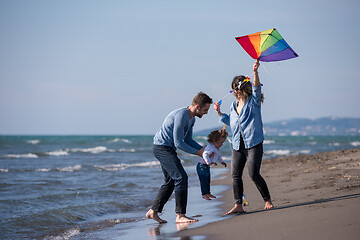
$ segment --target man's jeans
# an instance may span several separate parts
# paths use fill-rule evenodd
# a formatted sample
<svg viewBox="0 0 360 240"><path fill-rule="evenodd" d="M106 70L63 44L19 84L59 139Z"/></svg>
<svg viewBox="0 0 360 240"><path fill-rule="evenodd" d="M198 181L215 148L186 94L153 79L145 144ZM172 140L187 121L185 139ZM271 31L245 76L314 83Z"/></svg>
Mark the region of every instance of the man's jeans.
<svg viewBox="0 0 360 240"><path fill-rule="evenodd" d="M153 150L154 155L160 162L161 166L164 176L164 184L160 188L156 198L151 209L158 212L162 212L164 206L169 199L173 191L175 190L175 198L176 206L175 211L179 214L185 214L186 212L187 201L188 187L188 177L182 165L180 160L177 156L175 149L166 146L158 145L154 145Z"/></svg>

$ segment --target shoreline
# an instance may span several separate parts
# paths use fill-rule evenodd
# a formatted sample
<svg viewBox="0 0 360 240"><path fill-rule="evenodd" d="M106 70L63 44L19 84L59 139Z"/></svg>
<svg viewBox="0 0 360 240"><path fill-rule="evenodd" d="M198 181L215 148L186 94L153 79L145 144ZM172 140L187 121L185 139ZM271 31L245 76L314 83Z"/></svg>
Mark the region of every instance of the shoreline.
<svg viewBox="0 0 360 240"><path fill-rule="evenodd" d="M254 183L250 180L246 169L243 174L244 186L244 192L249 205L244 207L246 214L227 216L222 219L198 227L194 226L174 233L174 237L191 239L198 236L206 236L206 239L236 239L241 235L241 240L252 239L339 239L357 239L360 233L360 220L357 215L360 211L360 148L349 149L306 155L301 155L263 160L261 169L261 173L268 185L275 209L263 210L264 203ZM218 199L221 203L218 207L223 214L233 206L232 187L224 191ZM226 177L212 181L212 185L220 185L231 186L231 174L230 170L225 173Z"/></svg>
<svg viewBox="0 0 360 240"><path fill-rule="evenodd" d="M199 220L199 222L191 223L185 223L177 224L175 221L176 216L175 211L175 200L173 195L166 204L163 210L164 211L158 215L162 218L168 221L164 224L160 224L151 219L148 219L144 216L148 209L141 210L143 217L137 221L125 225L121 224L118 224L111 228L107 229L106 239L122 239L114 237L120 232L125 239L148 239L152 240L165 239L184 239L172 236L180 231L194 228L204 226L213 222L223 220L221 215L222 211L220 206L223 202L219 200L224 192L228 190L229 186L221 185L219 184L213 185L211 189L213 194L219 198L209 201L204 200L201 195L200 185L197 181L196 184L189 186L188 193L187 216L195 218ZM229 170L219 166L217 169L213 169L212 173L215 179L214 182L223 178ZM202 236L191 237L192 240L203 240L207 237L204 235Z"/></svg>

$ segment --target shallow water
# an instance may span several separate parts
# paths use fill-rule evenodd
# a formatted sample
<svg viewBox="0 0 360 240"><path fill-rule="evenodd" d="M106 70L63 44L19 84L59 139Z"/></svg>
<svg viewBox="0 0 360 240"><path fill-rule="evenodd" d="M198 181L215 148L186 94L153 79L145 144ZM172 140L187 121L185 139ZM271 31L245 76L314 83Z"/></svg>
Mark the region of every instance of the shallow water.
<svg viewBox="0 0 360 240"><path fill-rule="evenodd" d="M116 239L120 236L135 234L139 234L139 226L154 226L151 221L144 219L144 214L151 205L163 180L163 176L158 162L152 154L152 136L0 136L0 231L3 239L80 239L85 234L90 240L93 233L97 236L92 239ZM360 137L267 137L264 143L264 159L268 159L273 157L315 153L325 151L360 147ZM199 183L195 168L199 157L180 152L179 156L189 176L190 192L199 187ZM152 231L165 235L176 230L176 224L168 224ZM217 219L206 208L201 215L200 222L193 226ZM190 215L199 215L198 211L191 212L192 205L197 210L196 200L201 193L189 197L188 203ZM223 158L230 164L231 149L228 141L221 149ZM173 203L167 203L164 215L169 214L168 220L173 218ZM215 167L212 172L214 178L224 169ZM206 143L206 137L195 137L202 144ZM200 197L200 206L206 206L210 204L204 205ZM144 227L148 238L148 227Z"/></svg>

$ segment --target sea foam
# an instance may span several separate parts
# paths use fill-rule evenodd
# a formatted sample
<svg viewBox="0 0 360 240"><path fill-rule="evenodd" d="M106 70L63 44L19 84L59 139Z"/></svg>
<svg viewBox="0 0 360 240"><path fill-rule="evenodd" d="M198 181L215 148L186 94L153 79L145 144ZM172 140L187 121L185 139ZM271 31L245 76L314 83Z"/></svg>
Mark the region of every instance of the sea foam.
<svg viewBox="0 0 360 240"><path fill-rule="evenodd" d="M118 139L121 141L125 143L131 144L132 142L130 140L126 139Z"/></svg>
<svg viewBox="0 0 360 240"><path fill-rule="evenodd" d="M152 161L148 162L142 162L131 164L122 163L118 164L101 165L97 165L93 166L103 171L119 171L124 170L131 167L156 167L160 165L161 164L157 161Z"/></svg>
<svg viewBox="0 0 360 240"><path fill-rule="evenodd" d="M49 172L52 170L49 168L41 168L39 169L35 169L35 171L40 172Z"/></svg>
<svg viewBox="0 0 360 240"><path fill-rule="evenodd" d="M122 152L136 152L136 150L134 149L120 149L117 151Z"/></svg>
<svg viewBox="0 0 360 240"><path fill-rule="evenodd" d="M72 172L76 171L81 170L82 166L80 165L73 165L75 166L70 166L61 168L57 168L58 171L65 172Z"/></svg>
<svg viewBox="0 0 360 240"><path fill-rule="evenodd" d="M40 143L40 140L35 140L37 139L33 140L27 140L26 142L30 144L35 144L33 145L38 144Z"/></svg>
<svg viewBox="0 0 360 240"><path fill-rule="evenodd" d="M290 150L268 150L270 151L265 151L265 154L274 155L281 156L285 156L290 155Z"/></svg>
<svg viewBox="0 0 360 240"><path fill-rule="evenodd" d="M132 143L129 139L123 138L115 138L115 139L108 141L111 143L115 143L120 141L126 143L131 144Z"/></svg>
<svg viewBox="0 0 360 240"><path fill-rule="evenodd" d="M79 234L80 234L81 230L78 228L72 228L74 229L69 229L64 232L60 235L56 236L48 236L43 239L45 240L68 240L74 237Z"/></svg>
<svg viewBox="0 0 360 240"><path fill-rule="evenodd" d="M265 154L269 155L282 156L298 155L301 154L308 154L312 151L309 149L304 149L302 150L295 151L285 150L273 150L265 151Z"/></svg>
<svg viewBox="0 0 360 240"><path fill-rule="evenodd" d="M35 154L31 153L26 153L28 154L9 154L3 156L6 158L37 158L39 157Z"/></svg>
<svg viewBox="0 0 360 240"><path fill-rule="evenodd" d="M65 156L70 154L66 151L62 150L57 150L55 151L47 152L46 154L50 156Z"/></svg>
<svg viewBox="0 0 360 240"><path fill-rule="evenodd" d="M78 152L89 153L96 154L107 151L107 148L103 146L96 146L98 147L90 148L75 148L70 150L73 152Z"/></svg>
<svg viewBox="0 0 360 240"><path fill-rule="evenodd" d="M350 142L350 146L351 145L355 147L359 147L360 145L360 141L353 141L355 142Z"/></svg>
<svg viewBox="0 0 360 240"><path fill-rule="evenodd" d="M273 140L265 140L264 139L263 144L273 144L276 142Z"/></svg>

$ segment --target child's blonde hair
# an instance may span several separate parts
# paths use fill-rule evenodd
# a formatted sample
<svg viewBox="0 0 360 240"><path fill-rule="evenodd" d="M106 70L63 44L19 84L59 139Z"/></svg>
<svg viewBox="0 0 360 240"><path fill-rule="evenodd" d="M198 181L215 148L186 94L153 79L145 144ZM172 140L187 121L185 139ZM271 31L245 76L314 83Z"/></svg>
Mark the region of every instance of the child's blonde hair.
<svg viewBox="0 0 360 240"><path fill-rule="evenodd" d="M208 139L207 139L209 143L213 143L220 140L221 138L225 138L226 139L228 135L228 134L225 129L221 129L219 130L215 130L211 132L208 136Z"/></svg>

